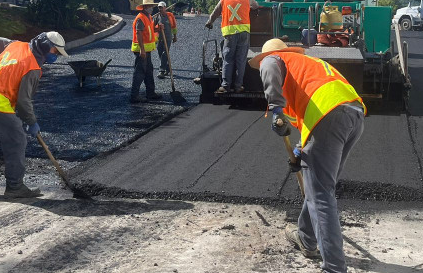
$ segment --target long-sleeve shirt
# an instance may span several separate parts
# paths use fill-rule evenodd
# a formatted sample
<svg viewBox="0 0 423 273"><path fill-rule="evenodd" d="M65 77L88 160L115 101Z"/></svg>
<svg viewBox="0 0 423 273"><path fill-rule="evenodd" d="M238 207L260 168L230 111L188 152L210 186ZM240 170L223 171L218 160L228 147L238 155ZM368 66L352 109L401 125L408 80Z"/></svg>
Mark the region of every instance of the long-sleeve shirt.
<svg viewBox="0 0 423 273"><path fill-rule="evenodd" d="M269 105L269 109L271 110L275 107L279 106L283 108L286 106L286 99L282 96L283 92L282 88L286 74L286 69L284 61L278 56L273 55L269 55L262 60L260 67L260 74L263 84L265 96L267 100Z"/></svg>
<svg viewBox="0 0 423 273"><path fill-rule="evenodd" d="M208 22L206 23L211 23L211 24L220 16L222 11L222 7L221 2L223 0L220 0L216 6L215 7L212 13L209 18ZM251 10L252 9L257 9L259 6L256 0L249 0Z"/></svg>
<svg viewBox="0 0 423 273"><path fill-rule="evenodd" d="M38 87L41 70L31 70L21 79L16 107L16 113L19 118L26 124L31 125L37 122L34 112L33 108L32 99ZM9 43L14 42L6 38L0 37L0 54L2 53Z"/></svg>

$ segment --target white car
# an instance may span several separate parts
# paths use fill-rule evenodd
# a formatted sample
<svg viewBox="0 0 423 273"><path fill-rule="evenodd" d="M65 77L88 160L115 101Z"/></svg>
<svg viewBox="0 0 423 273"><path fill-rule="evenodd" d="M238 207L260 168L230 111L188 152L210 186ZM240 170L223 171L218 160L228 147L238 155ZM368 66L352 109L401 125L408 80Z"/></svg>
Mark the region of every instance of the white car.
<svg viewBox="0 0 423 273"><path fill-rule="evenodd" d="M407 7L401 8L397 10L392 20L392 24L394 24L398 23L403 30L411 30L417 28L421 28L423 24L422 17L423 19L423 9L422 5L423 1L417 1L419 2L414 2L413 4L420 4L412 6L412 4L412 2L409 3Z"/></svg>

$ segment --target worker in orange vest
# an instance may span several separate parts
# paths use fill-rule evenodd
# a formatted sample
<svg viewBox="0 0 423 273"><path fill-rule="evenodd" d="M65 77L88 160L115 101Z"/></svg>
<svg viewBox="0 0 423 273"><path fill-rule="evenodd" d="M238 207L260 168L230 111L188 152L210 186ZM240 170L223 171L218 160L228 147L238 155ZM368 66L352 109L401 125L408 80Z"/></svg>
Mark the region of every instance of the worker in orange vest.
<svg viewBox="0 0 423 273"><path fill-rule="evenodd" d="M366 113L366 108L362 100L346 79L331 65L320 59L304 55L304 49L296 47L287 47L285 43L278 39L271 39L264 44L261 53L249 61L251 68L259 69L263 84L265 96L268 101L269 109L273 111L272 128L278 135L286 136L290 134L289 122L301 132L301 147L294 149L297 159L296 164L291 164L291 171L299 171L302 167L304 180L305 198L302 210L298 220L298 226L288 225L285 230L285 234L288 240L299 248L304 256L310 258L323 257L322 270L327 273L347 272L343 247L343 241L337 208L335 193L336 184L350 151L359 139L364 129L364 117Z"/></svg>
<svg viewBox="0 0 423 273"><path fill-rule="evenodd" d="M259 7L255 0L220 0L214 9L205 26L210 29L212 29L213 23L221 14L222 16L221 29L224 40L222 52L223 61L222 74L222 84L216 92L219 93L224 93L232 91L232 84L234 87L235 92L239 93L244 91L243 80L250 41L250 16L249 18L250 8L255 9ZM235 72L235 82L232 83L233 75Z"/></svg>
<svg viewBox="0 0 423 273"><path fill-rule="evenodd" d="M154 19L154 25L163 24L164 28L164 32L168 50L170 51L171 42L175 43L177 40L177 31L176 20L174 16L171 12L167 12L166 7L166 2L159 2L158 4L159 12ZM157 77L160 79L164 79L166 75L168 75L170 71L168 61L168 57L166 53L166 50L163 37L162 32L158 32L158 43L157 48L160 60L160 64L159 73Z"/></svg>
<svg viewBox="0 0 423 273"><path fill-rule="evenodd" d="M59 33L55 32L42 33L28 42L12 41L4 38L0 39L0 143L4 158L5 166L6 189L4 195L8 198L25 198L41 196L42 195L39 189L30 190L23 182L25 171L25 152L27 141L23 126L25 123L27 133L35 137L40 131L40 127L35 116L32 103L32 98L37 88L42 73L41 68L45 62L52 63L56 61L58 53L68 58L68 55L64 49L65 45L65 41Z"/></svg>
<svg viewBox="0 0 423 273"><path fill-rule="evenodd" d="M155 6L158 4L151 0L144 0L142 4L139 5L135 8L140 11L133 22L133 33L131 50L135 56L135 60L134 69L131 92L130 102L133 103L147 102L149 100L158 100L162 98L162 95L155 93L155 87L153 71L153 65L151 59L151 52L156 49L156 37L155 32L159 32L163 25L159 24L156 28L151 15ZM139 93L142 82L144 82L146 87L146 98L140 96Z"/></svg>

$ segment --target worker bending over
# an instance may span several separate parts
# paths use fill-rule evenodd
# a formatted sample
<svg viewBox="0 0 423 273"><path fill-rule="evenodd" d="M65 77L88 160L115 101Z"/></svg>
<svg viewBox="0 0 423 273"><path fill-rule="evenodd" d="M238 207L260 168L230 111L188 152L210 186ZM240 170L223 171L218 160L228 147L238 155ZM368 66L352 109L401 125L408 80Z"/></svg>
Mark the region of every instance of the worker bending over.
<svg viewBox="0 0 423 273"><path fill-rule="evenodd" d="M155 93L155 87L153 71L153 66L151 58L151 52L156 49L156 37L155 32L160 31L163 26L162 23L155 27L152 17L153 8L158 5L152 0L144 0L142 4L139 5L135 8L140 11L133 22L133 36L131 50L135 56L135 61L130 100L131 103L137 103L146 102L149 100L157 100L162 98L162 95ZM142 82L144 82L146 87L146 98L140 96L139 93Z"/></svg>
<svg viewBox="0 0 423 273"><path fill-rule="evenodd" d="M337 208L337 201L335 197L335 190L337 182L346 160L352 148L359 139L364 129L363 123L366 112L366 108L363 102L354 89L342 75L332 66L320 59L304 55L304 49L294 47L290 48L282 41L278 39L272 39L263 44L262 53L248 61L252 68L259 69L264 88L265 96L269 104L269 109L273 111L272 129L280 136L287 136L291 133L288 121L301 132L302 151L298 153L301 157L301 165L304 178L305 198L301 213L298 220L298 227L289 224L285 230L285 234L288 240L299 248L305 257L314 258L321 256L324 260L321 267L326 273L347 272L346 264L343 250L343 241ZM279 124L278 120L282 120L283 124Z"/></svg>
<svg viewBox="0 0 423 273"><path fill-rule="evenodd" d="M65 42L62 36L56 32L43 33L32 39L29 43L17 41L13 41L3 38L0 39L0 143L4 158L5 166L6 189L4 195L9 198L24 198L42 196L39 189L30 190L23 182L25 171L25 152L27 141L23 127L23 123L27 126L27 133L35 137L40 131L40 127L35 116L32 103L32 98L37 88L42 73L41 68L45 62L52 63L56 61L58 53L68 58L68 54L64 50Z"/></svg>
<svg viewBox="0 0 423 273"><path fill-rule="evenodd" d="M167 12L166 7L166 2L159 2L158 4L159 12L154 19L155 26L156 25L162 24L164 27L163 31L158 32L159 39L158 37L158 43L157 48L160 61L159 73L157 77L160 79L164 79L166 75L168 75L170 71L168 61L168 57L166 51L165 43L164 38L165 38L167 47L170 52L170 47L173 40L174 44L177 40L177 33L176 20L174 16L171 12ZM163 32L166 37L163 38Z"/></svg>
<svg viewBox="0 0 423 273"><path fill-rule="evenodd" d="M214 9L205 26L210 29L212 29L213 23L221 14L222 16L221 29L224 40L222 52L223 61L222 74L222 82L221 87L215 92L220 93L224 93L232 91L232 84L236 93L244 92L243 81L250 41L250 9L256 9L259 7L256 0L220 0ZM235 74L235 82L232 83L234 72Z"/></svg>

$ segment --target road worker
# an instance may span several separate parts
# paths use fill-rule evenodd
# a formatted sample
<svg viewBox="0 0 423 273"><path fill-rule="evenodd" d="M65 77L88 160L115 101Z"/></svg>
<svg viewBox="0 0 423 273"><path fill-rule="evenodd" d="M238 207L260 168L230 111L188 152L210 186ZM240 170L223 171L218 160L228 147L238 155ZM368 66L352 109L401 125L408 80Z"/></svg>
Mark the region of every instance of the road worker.
<svg viewBox="0 0 423 273"><path fill-rule="evenodd" d="M134 71L133 75L131 92L130 103L137 103L146 102L149 100L157 100L162 98L162 95L155 93L155 87L153 71L153 66L151 58L151 52L156 49L156 37L155 32L159 32L163 25L159 24L156 28L151 15L154 7L158 5L154 0L144 0L142 4L139 5L135 8L140 11L133 22L133 35L131 51L134 53L135 57ZM146 87L146 98L140 96L139 93L142 82L144 82Z"/></svg>
<svg viewBox="0 0 423 273"><path fill-rule="evenodd" d="M216 92L219 93L224 93L232 91L232 84L235 92L239 93L244 91L243 80L250 41L250 9L257 9L259 4L254 0L220 0L214 9L205 26L210 29L212 29L214 21L222 14L221 30L224 38L222 53L223 60L222 75L222 84ZM236 81L232 82L234 73Z"/></svg>
<svg viewBox="0 0 423 273"><path fill-rule="evenodd" d="M25 171L25 152L27 141L23 125L27 128L27 133L35 137L40 131L40 127L35 116L32 103L32 98L38 86L39 80L41 76L41 68L45 62L52 63L56 61L58 53L68 58L68 55L64 49L65 45L65 41L59 33L55 32L42 33L28 42L12 41L4 38L0 38L0 143L3 154L5 166L6 189L4 195L9 198L24 198L41 196L40 189L30 190L23 182Z"/></svg>
<svg viewBox="0 0 423 273"><path fill-rule="evenodd" d="M261 53L249 61L251 67L259 69L269 109L273 111L272 128L278 135L287 136L291 133L288 121L300 131L302 150L296 152L301 158L300 165L303 171L305 194L305 200L298 221L298 226L288 225L285 230L285 234L288 240L299 248L305 257L312 258L322 257L323 261L322 266L323 271L328 273L341 272L347 272L346 264L343 250L343 241L337 209L337 202L335 196L335 187L349 153L362 134L364 127L363 123L366 112L366 108L362 100L346 79L332 66L320 59L304 55L304 49L296 47L287 47L285 43L278 39L271 39L264 44ZM277 121L283 120L283 124Z"/></svg>
<svg viewBox="0 0 423 273"><path fill-rule="evenodd" d="M167 12L166 7L166 2L159 2L158 5L159 11L158 15L154 19L154 25L163 24L164 28L164 33L168 50L170 51L171 42L175 43L177 40L177 33L176 20L174 16L171 12ZM168 61L168 57L166 51L165 44L162 32L159 32L159 35L157 48L160 60L160 64L159 73L157 77L160 79L164 79L166 75L168 75L170 71Z"/></svg>

